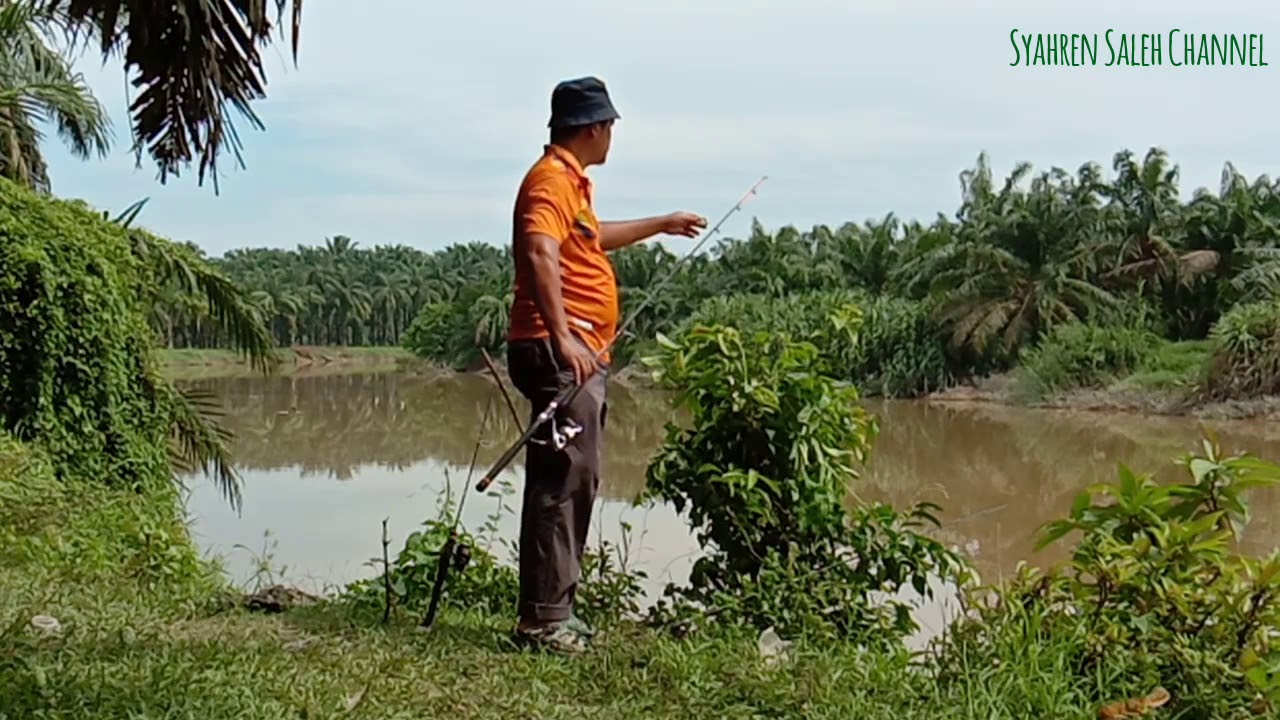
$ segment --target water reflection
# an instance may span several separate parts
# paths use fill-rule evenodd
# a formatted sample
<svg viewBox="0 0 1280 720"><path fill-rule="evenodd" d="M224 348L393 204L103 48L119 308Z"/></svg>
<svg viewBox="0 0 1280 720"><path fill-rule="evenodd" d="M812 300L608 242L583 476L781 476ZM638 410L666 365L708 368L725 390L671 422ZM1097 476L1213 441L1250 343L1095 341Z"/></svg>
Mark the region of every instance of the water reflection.
<svg viewBox="0 0 1280 720"><path fill-rule="evenodd" d="M390 518L393 549L434 509L449 477L459 493L478 437L478 477L519 433L494 384L484 376L425 377L393 373L232 379L193 381L218 393L229 413L225 422L238 436L234 451L245 482L245 514L237 519L203 478L194 479L190 505L197 534L208 549L228 555L232 575L244 580L254 568L249 553L233 550L236 544L260 551L266 529L278 540L275 561L284 563L290 579L318 589L372 572L360 565L380 551L381 519ZM1178 472L1169 460L1198 446L1201 431L1193 419L1022 410L991 406L966 407L915 402L867 402L882 426L859 496L904 504L928 499L942 506L942 538L973 553L979 569L989 578L1011 570L1018 561L1053 562L1057 553L1032 554L1032 534L1039 525L1061 515L1082 486L1115 478L1117 461L1140 471ZM663 439L670 412L662 394L614 385L610 389L602 506L595 519L598 536L617 540L619 520L629 521L641 535L632 557L649 571L651 596L668 580L684 580L697 545L670 508L632 508L630 501L643 486L646 464ZM1214 423L1226 451L1248 450L1270 459L1280 459L1280 431L1260 422ZM1255 519L1242 540L1250 551L1269 551L1277 535L1272 515L1280 494L1269 492L1254 496ZM474 529L499 507L499 501L471 493L463 520ZM515 537L518 494L507 498L498 541ZM519 485L523 470L519 457L499 480ZM528 406L515 395L523 423ZM488 425L481 423L491 401Z"/></svg>

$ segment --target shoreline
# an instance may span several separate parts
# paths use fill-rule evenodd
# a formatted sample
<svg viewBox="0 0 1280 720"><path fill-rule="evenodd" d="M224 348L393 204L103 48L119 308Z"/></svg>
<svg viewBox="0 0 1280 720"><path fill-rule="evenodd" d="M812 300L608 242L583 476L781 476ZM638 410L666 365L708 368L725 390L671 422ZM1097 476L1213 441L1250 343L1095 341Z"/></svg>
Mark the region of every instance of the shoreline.
<svg viewBox="0 0 1280 720"><path fill-rule="evenodd" d="M278 365L269 372L273 375L317 375L337 372L390 370L430 363L415 356L405 349L393 346L316 346L294 345L275 349ZM260 372L253 370L243 356L229 349L213 348L162 348L157 351L157 357L165 373L171 377L182 379L207 379L229 377L260 376Z"/></svg>
<svg viewBox="0 0 1280 720"><path fill-rule="evenodd" d="M1260 421L1280 420L1280 396L1264 396L1239 400L1207 401L1189 400L1183 393L1167 391L1102 388L1082 388L1061 393L1039 400L1023 401L1015 396L1011 373L983 378L929 393L917 399L930 404L941 405L998 406L1050 411L1142 416L1147 417L1179 417L1218 421L1225 420Z"/></svg>
<svg viewBox="0 0 1280 720"><path fill-rule="evenodd" d="M1040 400L1023 400L1015 397L1013 372L968 381L915 397L897 399L942 406L998 406L1042 410L1134 415L1152 417L1185 417L1206 420L1231 420L1280 421L1280 396L1268 396L1240 400L1209 402L1188 402L1176 391L1099 388L1073 390ZM410 351L394 346L295 346L277 349L280 364L271 374L297 377L355 372L405 371L446 375L488 375L488 369L479 361L475 367L459 370L413 355ZM178 379L190 380L257 376L242 357L227 349L160 349L159 356L167 374ZM632 389L655 388L641 366L630 365L613 372L610 380ZM493 357L495 366L509 388L511 383L504 358ZM864 394L863 399L891 399Z"/></svg>

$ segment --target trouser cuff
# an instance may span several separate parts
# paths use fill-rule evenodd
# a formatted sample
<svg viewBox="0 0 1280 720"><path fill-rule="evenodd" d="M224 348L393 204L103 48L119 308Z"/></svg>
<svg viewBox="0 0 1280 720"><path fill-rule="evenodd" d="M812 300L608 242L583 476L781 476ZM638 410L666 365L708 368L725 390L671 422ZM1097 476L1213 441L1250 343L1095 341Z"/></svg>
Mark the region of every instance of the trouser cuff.
<svg viewBox="0 0 1280 720"><path fill-rule="evenodd" d="M571 615L571 606L566 604L553 604L523 603L520 609L520 618L540 624L559 622L563 622L569 619Z"/></svg>

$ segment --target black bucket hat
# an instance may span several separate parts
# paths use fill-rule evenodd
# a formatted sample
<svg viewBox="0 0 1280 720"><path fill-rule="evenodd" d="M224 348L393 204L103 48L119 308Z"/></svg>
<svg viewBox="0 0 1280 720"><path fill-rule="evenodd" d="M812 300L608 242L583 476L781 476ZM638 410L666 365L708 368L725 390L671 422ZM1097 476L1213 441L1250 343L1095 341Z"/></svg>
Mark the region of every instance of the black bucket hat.
<svg viewBox="0 0 1280 720"><path fill-rule="evenodd" d="M560 128L586 125L620 118L609 97L605 84L599 78L588 76L575 79L562 81L554 88L551 99L551 116L548 124L548 128Z"/></svg>

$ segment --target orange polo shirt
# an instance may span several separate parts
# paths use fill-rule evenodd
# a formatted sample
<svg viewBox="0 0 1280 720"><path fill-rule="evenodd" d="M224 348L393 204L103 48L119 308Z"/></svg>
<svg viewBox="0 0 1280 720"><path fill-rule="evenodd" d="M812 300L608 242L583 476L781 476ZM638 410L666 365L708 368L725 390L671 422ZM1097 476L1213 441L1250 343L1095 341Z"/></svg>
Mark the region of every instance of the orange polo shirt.
<svg viewBox="0 0 1280 720"><path fill-rule="evenodd" d="M612 340L619 320L618 293L614 269L599 241L599 224L592 207L592 184L575 156L558 146L547 145L542 156L528 171L519 189L514 210L513 242L518 249L522 237L535 233L550 236L559 242L562 300L570 331L579 335L594 351L599 352ZM534 293L534 279L517 263L514 281L514 300L511 310L508 340L545 338L550 335L538 310ZM601 359L607 363L610 356L606 353Z"/></svg>

